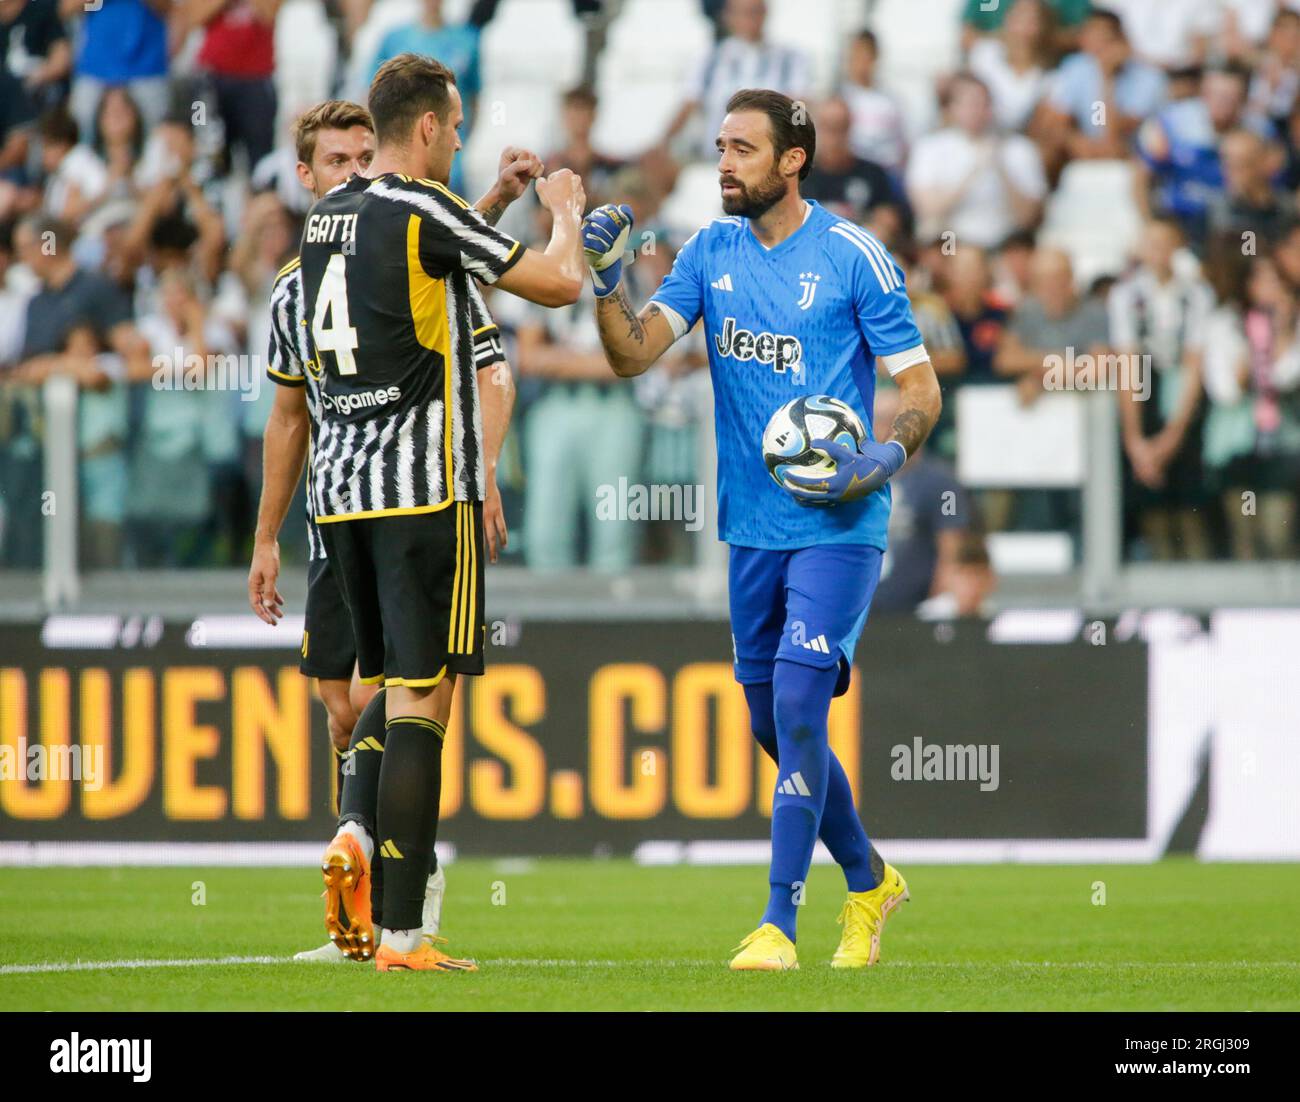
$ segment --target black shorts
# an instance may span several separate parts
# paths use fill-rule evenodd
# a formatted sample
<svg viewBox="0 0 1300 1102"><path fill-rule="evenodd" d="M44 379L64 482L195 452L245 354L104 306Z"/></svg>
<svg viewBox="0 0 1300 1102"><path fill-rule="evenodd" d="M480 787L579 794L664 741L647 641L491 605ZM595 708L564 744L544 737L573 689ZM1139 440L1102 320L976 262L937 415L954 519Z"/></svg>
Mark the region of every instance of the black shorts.
<svg viewBox="0 0 1300 1102"><path fill-rule="evenodd" d="M446 674L482 674L485 626L483 621L484 543L481 503L456 502L435 512L329 522L319 525L330 561L343 590L350 611L362 683L426 687L438 684Z"/></svg>
<svg viewBox="0 0 1300 1102"><path fill-rule="evenodd" d="M306 676L328 680L350 680L356 659L352 621L343 593L328 558L317 558L310 561L308 569L308 584L301 651L300 672Z"/></svg>

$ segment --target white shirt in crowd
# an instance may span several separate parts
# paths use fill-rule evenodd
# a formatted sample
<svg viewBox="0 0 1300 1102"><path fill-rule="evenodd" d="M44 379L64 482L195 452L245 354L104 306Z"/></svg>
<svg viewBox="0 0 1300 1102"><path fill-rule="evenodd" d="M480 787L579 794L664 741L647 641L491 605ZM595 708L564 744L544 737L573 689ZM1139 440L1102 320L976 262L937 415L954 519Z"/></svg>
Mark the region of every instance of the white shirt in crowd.
<svg viewBox="0 0 1300 1102"><path fill-rule="evenodd" d="M976 140L964 131L950 127L922 137L913 149L906 174L906 188L914 203L917 191L951 188L968 179L962 195L946 216L919 227L921 237L933 237L950 230L956 233L957 240L987 248L995 247L1017 228L1004 179L997 169L998 161L1017 190L1027 197L1041 202L1047 191L1047 183L1037 146L1023 135L986 136Z"/></svg>
<svg viewBox="0 0 1300 1102"><path fill-rule="evenodd" d="M700 130L697 144L700 156L709 159L716 158L716 136L725 115L726 102L741 88L772 88L796 99L811 94L811 67L807 56L800 50L765 42L755 43L734 36L724 38L703 59L687 86L687 98L700 103L698 122Z"/></svg>
<svg viewBox="0 0 1300 1102"><path fill-rule="evenodd" d="M1037 66L1018 74L1007 62L1004 42L991 37L977 39L970 49L968 59L969 67L987 86L993 101L995 117L999 126L1006 131L1021 131L1028 123L1038 104L1047 92L1050 85L1050 73Z"/></svg>
<svg viewBox="0 0 1300 1102"><path fill-rule="evenodd" d="M1114 285L1107 300L1111 345L1121 351L1135 350L1150 354L1157 370L1178 370L1184 355L1203 348L1205 324L1215 305L1215 296L1208 284L1198 276L1176 273L1162 284L1149 269L1141 268Z"/></svg>
<svg viewBox="0 0 1300 1102"><path fill-rule="evenodd" d="M865 160L872 161L893 172L901 172L905 166L907 147L904 116L898 103L887 93L879 89L846 82L840 89L840 94L848 106L851 114L849 142L854 155Z"/></svg>
<svg viewBox="0 0 1300 1102"><path fill-rule="evenodd" d="M1097 6L1107 8L1120 16L1128 39L1135 53L1144 60L1167 69L1186 66L1195 62L1194 44L1197 37L1214 37L1222 27L1222 14L1218 0L1102 0Z"/></svg>
<svg viewBox="0 0 1300 1102"><path fill-rule="evenodd" d="M70 149L46 181L43 204L46 213L55 218L65 217L70 187L75 184L83 200L96 201L107 192L109 176L107 167L91 148L83 144L78 144Z"/></svg>
<svg viewBox="0 0 1300 1102"><path fill-rule="evenodd" d="M33 281L24 277L26 269L21 272L10 269L7 278L0 277L0 367L17 363L23 348L25 333L27 304L34 291Z"/></svg>
<svg viewBox="0 0 1300 1102"><path fill-rule="evenodd" d="M1239 377L1239 368L1250 354L1243 329L1242 315L1232 306L1224 306L1216 309L1206 320L1204 328L1204 346L1203 385L1212 403L1219 406L1233 406L1245 396Z"/></svg>
<svg viewBox="0 0 1300 1102"><path fill-rule="evenodd" d="M1235 16L1238 30L1247 41L1256 46L1262 45L1267 37L1278 9L1278 0L1222 0L1224 12L1232 11ZM1283 0L1282 7L1295 11L1300 12L1300 0Z"/></svg>

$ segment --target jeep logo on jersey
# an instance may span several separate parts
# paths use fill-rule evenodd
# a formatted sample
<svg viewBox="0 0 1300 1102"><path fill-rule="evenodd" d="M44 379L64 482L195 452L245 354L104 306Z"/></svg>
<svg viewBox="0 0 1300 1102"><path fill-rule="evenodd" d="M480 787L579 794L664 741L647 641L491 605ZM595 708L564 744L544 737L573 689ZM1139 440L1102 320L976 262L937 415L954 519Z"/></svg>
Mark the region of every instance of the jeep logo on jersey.
<svg viewBox="0 0 1300 1102"><path fill-rule="evenodd" d="M743 362L753 360L763 364L771 364L775 372L783 373L790 369L798 369L802 362L802 346L797 336L764 332L756 334L746 329L738 329L734 318L726 317L721 330L715 337L715 345L719 355L731 357Z"/></svg>

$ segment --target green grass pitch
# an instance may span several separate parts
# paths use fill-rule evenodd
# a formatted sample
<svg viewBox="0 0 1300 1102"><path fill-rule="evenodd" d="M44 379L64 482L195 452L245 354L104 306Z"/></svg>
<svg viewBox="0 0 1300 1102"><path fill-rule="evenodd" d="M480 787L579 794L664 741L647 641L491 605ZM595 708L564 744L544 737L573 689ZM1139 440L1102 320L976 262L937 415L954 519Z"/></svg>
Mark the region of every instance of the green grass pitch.
<svg viewBox="0 0 1300 1102"><path fill-rule="evenodd" d="M369 965L301 965L279 959L323 942L318 874L309 869L0 869L0 1006L13 1010L399 1010L827 1010L1293 1010L1300 1009L1300 946L1294 933L1300 908L1300 865L1204 865L1172 859L1153 866L904 866L913 896L886 927L882 964L869 970L835 973L827 964L837 942L842 881L834 867L815 867L800 920L800 972L732 975L726 968L729 951L757 922L766 895L762 867L638 867L627 861L548 860L535 862L462 861L449 866L444 925L451 951L480 960L479 974L378 974ZM271 957L274 961L32 971L73 962L215 960L228 957ZM1105 906L1095 903L1097 881L1104 882Z"/></svg>

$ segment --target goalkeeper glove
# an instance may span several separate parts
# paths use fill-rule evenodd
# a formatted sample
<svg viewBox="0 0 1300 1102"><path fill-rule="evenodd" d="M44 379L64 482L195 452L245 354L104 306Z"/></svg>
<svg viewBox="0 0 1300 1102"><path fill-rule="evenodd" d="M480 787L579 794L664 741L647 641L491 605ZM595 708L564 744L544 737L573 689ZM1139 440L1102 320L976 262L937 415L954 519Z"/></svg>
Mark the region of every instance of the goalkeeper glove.
<svg viewBox="0 0 1300 1102"><path fill-rule="evenodd" d="M633 224L632 210L626 205L605 204L590 212L584 219L582 225L582 242L586 259L592 273L594 290L597 297L605 297L616 288L621 278L622 259Z"/></svg>
<svg viewBox="0 0 1300 1102"><path fill-rule="evenodd" d="M827 476L806 477L791 472L785 475L785 486L800 504L827 505L858 500L879 489L901 468L908 458L906 450L900 442L892 440L882 444L864 440L857 450L827 439L810 440L810 446L821 450L837 463L835 471Z"/></svg>

